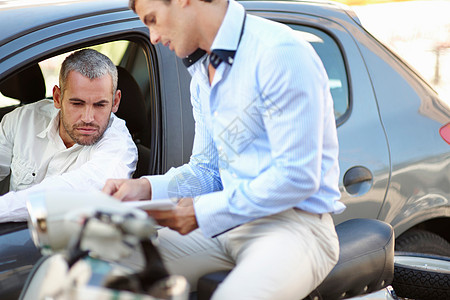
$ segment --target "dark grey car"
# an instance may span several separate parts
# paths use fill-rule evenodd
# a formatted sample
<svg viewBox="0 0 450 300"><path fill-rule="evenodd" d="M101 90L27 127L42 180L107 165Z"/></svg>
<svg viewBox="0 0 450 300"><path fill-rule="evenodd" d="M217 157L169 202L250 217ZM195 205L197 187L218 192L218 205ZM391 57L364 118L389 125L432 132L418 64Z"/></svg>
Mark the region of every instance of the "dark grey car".
<svg viewBox="0 0 450 300"><path fill-rule="evenodd" d="M370 218L384 220L395 228L397 249L432 253L450 256L449 240L450 208L450 108L412 69L364 30L354 13L345 7L331 3L259 1L242 1L248 12L287 24L311 43L321 58L327 71L334 100L340 147L340 186L343 201L347 206L345 213L335 216L335 223L354 218ZM84 47L93 47L109 55L114 54L119 68L119 83L123 96L118 115L125 119L139 150L139 162L136 177L145 174L160 174L189 160L193 139L194 125L189 96L190 77L180 59L162 45L150 45L148 31L133 12L127 8L127 0L99 1L42 1L34 5L29 1L0 1L0 92L5 96L18 100L15 105L0 107L0 117L17 106L36 101L46 97L45 88L48 78L41 70L44 60ZM0 283L0 299L16 298L25 278L38 255L31 243L25 224L2 224L0 230Z"/></svg>

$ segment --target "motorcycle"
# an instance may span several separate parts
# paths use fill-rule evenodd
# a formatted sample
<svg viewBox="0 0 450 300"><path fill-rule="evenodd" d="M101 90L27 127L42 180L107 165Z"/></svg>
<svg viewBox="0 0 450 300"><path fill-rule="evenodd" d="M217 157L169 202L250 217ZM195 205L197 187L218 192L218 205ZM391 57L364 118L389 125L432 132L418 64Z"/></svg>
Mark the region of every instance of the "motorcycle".
<svg viewBox="0 0 450 300"><path fill-rule="evenodd" d="M187 300L189 293L189 285L183 277L169 274L163 264L155 244L157 233L156 225L144 211L126 205L100 192L78 193L69 193L62 191L44 191L31 195L27 202L27 206L30 218L29 223L33 241L41 250L43 256L34 267L23 289L19 299L25 300L44 299L64 300L87 299L112 299L123 300L139 298L143 300L158 299Z"/></svg>
<svg viewBox="0 0 450 300"><path fill-rule="evenodd" d="M33 241L40 249L44 256L34 265L20 296L20 300L37 299L53 299L57 300L74 299L150 299L196 300L209 299L217 286L225 278L229 271L207 274L200 278L195 292L189 292L190 288L184 277L169 274L162 261L157 248L157 226L142 210L125 205L102 193L69 193L62 191L48 191L30 196L27 204L30 217L29 226ZM394 254L394 231L390 225L382 221L370 219L351 219L336 226L340 244L340 255L338 263L327 277L305 300L338 299L369 300L397 300L398 298L391 284L394 280L394 265L396 270L401 267L405 270L423 267L423 261L416 260L413 254L403 253L403 261L395 261ZM436 267L427 268L425 272L437 272L442 280L449 268L441 258ZM435 294L435 299L448 299L445 289L443 294Z"/></svg>

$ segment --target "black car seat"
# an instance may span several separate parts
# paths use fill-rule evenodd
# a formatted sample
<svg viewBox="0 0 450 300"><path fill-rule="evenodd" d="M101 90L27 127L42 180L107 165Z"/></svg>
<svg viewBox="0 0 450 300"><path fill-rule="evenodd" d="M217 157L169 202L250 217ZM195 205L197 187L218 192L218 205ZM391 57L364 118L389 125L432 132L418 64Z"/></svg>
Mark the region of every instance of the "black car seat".
<svg viewBox="0 0 450 300"><path fill-rule="evenodd" d="M129 72L125 68L118 66L118 89L122 91L122 96L118 111L116 112L116 116L126 121L126 125L131 134L138 149L138 162L136 170L133 176L135 178L145 175L149 175L150 153L150 148L145 145L149 145L150 137L149 123L146 110L144 97L137 82Z"/></svg>
<svg viewBox="0 0 450 300"><path fill-rule="evenodd" d="M45 98L46 90L45 81L41 70L38 64L34 64L9 78L5 81L0 84L0 92L5 96L16 99L20 101L22 105L29 103L32 103Z"/></svg>
<svg viewBox="0 0 450 300"><path fill-rule="evenodd" d="M46 90L45 81L41 70L38 64L34 64L23 70L4 81L0 85L0 91L4 96L15 99L20 101L20 105L22 105L35 102L45 98ZM0 118L1 117L18 106L10 106L2 109Z"/></svg>

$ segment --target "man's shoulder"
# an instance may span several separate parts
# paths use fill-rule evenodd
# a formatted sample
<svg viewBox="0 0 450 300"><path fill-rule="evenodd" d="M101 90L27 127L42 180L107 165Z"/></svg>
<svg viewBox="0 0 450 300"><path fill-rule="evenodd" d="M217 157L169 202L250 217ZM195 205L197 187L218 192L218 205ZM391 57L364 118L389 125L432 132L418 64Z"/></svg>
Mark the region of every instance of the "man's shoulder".
<svg viewBox="0 0 450 300"><path fill-rule="evenodd" d="M284 60L287 58L300 62L306 60L317 61L317 55L311 44L297 31L284 24L279 23L256 16L249 16L249 26L245 43L245 47L244 56L251 55L254 60L246 60L247 63L257 65L262 62L273 62L279 59ZM277 67L276 64L272 64L272 67Z"/></svg>
<svg viewBox="0 0 450 300"><path fill-rule="evenodd" d="M256 16L248 15L248 27L246 27L248 40L256 48L272 49L280 47L285 47L289 45L303 46L307 45L307 42L301 38L300 34L288 26L284 24Z"/></svg>
<svg viewBox="0 0 450 300"><path fill-rule="evenodd" d="M109 123L109 127L107 128L111 128L115 130L123 131L125 128L127 132L128 132L125 121L117 116L113 113L111 113L110 121Z"/></svg>
<svg viewBox="0 0 450 300"><path fill-rule="evenodd" d="M45 115L49 114L51 115L57 111L53 104L53 100L49 99L43 99L43 100L17 107L13 112L18 113L30 113L45 114Z"/></svg>
<svg viewBox="0 0 450 300"><path fill-rule="evenodd" d="M8 114L10 118L11 117L30 117L33 115L40 115L44 117L50 118L54 116L54 114L58 111L53 104L53 100L49 99L44 99L39 101L21 106L18 107Z"/></svg>
<svg viewBox="0 0 450 300"><path fill-rule="evenodd" d="M23 107L28 107L28 108L36 110L40 112L53 112L57 111L57 110L54 105L54 101L51 99L45 99L29 104L28 104Z"/></svg>

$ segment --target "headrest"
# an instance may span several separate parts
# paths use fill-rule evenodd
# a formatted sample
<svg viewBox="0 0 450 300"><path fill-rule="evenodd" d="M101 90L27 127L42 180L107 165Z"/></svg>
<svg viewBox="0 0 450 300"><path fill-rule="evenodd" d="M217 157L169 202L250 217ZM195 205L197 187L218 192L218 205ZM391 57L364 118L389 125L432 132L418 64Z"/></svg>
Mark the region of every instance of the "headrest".
<svg viewBox="0 0 450 300"><path fill-rule="evenodd" d="M118 117L125 120L127 127L134 138L139 138L139 134L148 127L148 123L144 97L137 82L129 72L125 68L118 66L118 87L121 91L122 95L119 108L116 114Z"/></svg>
<svg viewBox="0 0 450 300"><path fill-rule="evenodd" d="M45 98L46 90L44 78L41 70L38 64L35 64L9 78L5 81L0 84L0 92L5 96L19 100L23 104L32 103Z"/></svg>

